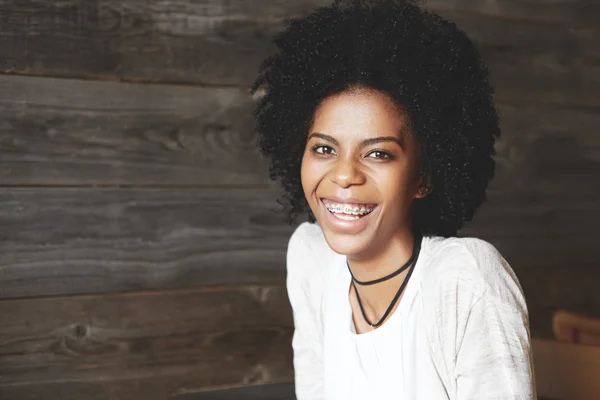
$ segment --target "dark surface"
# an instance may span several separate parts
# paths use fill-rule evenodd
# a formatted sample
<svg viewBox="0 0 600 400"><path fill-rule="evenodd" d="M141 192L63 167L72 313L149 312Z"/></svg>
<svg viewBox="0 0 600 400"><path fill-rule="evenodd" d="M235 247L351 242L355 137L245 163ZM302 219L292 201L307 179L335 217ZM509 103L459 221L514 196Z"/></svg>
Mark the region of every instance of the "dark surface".
<svg viewBox="0 0 600 400"><path fill-rule="evenodd" d="M175 399L180 400L257 400L295 400L294 383L292 382L279 383L227 389L212 390L204 392L194 393L176 396Z"/></svg>
<svg viewBox="0 0 600 400"><path fill-rule="evenodd" d="M61 2L4 0L0 4L0 48L4 49L0 70L8 73L117 80L248 86L255 76L259 62L273 51L274 47L269 41L272 35L283 28L283 18L307 12L315 6L329 4L326 0L280 2L236 0L232 1L208 0L197 2L182 0L136 2L132 0L89 1L65 0ZM593 18L600 13L600 5L591 0L586 2L571 0L536 3L513 0L486 6L484 1L460 0L445 2L438 0L431 5L434 10L453 20L473 38L490 64L494 81L498 86L498 98L569 104L600 105L598 95L600 69L595 61L600 53L597 44L599 29Z"/></svg>
<svg viewBox="0 0 600 400"><path fill-rule="evenodd" d="M292 229L275 210L281 209L275 202L276 194L269 190L235 189L114 189L56 188L38 189L0 188L0 248L1 260L0 298L115 292L154 289L192 288L197 286L246 283L263 284L281 284L285 278L285 251Z"/></svg>
<svg viewBox="0 0 600 400"><path fill-rule="evenodd" d="M0 331L2 335L0 346L0 399L50 399L73 400L128 399L163 400L181 393L195 392L205 387L259 384L269 380L284 381L293 378L291 340L293 323L285 289L281 286L265 287L234 287L228 286L185 290L7 300L0 302Z"/></svg>
<svg viewBox="0 0 600 400"><path fill-rule="evenodd" d="M182 185L188 186L269 184L266 162L258 154L251 110L254 101L244 90L236 88L214 87L209 88L162 85L123 84L114 82L97 82L66 79L36 78L0 75L0 146L2 161L0 165L0 184L23 185Z"/></svg>

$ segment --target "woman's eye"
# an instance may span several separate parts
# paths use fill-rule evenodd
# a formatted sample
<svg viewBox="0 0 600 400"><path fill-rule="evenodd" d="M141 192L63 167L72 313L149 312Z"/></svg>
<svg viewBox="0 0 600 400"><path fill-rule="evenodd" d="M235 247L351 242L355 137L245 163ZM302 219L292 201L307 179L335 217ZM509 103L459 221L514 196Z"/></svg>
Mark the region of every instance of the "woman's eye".
<svg viewBox="0 0 600 400"><path fill-rule="evenodd" d="M322 154L329 154L334 152L334 151L331 147L322 145L318 145L312 148L315 153Z"/></svg>
<svg viewBox="0 0 600 400"><path fill-rule="evenodd" d="M376 150L368 154L368 157L376 158L379 159L387 159L391 158L391 155L385 152ZM376 155L373 157L372 156L372 155Z"/></svg>

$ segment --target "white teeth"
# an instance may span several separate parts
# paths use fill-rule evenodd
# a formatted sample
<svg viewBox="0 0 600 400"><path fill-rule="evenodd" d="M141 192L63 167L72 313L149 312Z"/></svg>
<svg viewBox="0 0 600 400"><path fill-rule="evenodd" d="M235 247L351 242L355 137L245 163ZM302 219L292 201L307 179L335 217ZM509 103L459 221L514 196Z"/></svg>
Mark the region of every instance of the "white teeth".
<svg viewBox="0 0 600 400"><path fill-rule="evenodd" d="M324 203L327 209L331 212L336 214L341 213L356 216L358 216L350 219L356 219L371 212L374 208L369 208L364 205L358 206L354 206L345 204L325 202Z"/></svg>

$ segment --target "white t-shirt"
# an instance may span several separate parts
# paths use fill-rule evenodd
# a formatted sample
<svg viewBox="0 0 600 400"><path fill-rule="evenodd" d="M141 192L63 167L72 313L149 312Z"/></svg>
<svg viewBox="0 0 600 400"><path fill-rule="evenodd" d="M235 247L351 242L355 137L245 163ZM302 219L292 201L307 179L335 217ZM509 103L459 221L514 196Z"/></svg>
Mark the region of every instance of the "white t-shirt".
<svg viewBox="0 0 600 400"><path fill-rule="evenodd" d="M289 240L287 256L287 289L293 312L295 329L292 342L297 400L517 400L536 400L536 391L530 337L528 312L522 289L513 270L492 244L480 239L433 236L423 236L420 254L398 306L385 323L375 330L360 334L355 331L348 294L352 278L346 266L346 257L331 251L318 224L305 222L298 226Z"/></svg>

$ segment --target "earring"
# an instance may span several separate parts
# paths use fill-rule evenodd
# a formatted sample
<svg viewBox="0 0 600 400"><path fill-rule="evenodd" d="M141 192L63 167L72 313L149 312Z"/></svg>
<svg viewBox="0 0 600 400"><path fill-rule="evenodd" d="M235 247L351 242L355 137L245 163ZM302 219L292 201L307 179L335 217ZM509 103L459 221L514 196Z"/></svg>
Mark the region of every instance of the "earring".
<svg viewBox="0 0 600 400"><path fill-rule="evenodd" d="M419 192L420 195L423 195L427 193L428 192L428 188L426 187L421 187L418 192Z"/></svg>

